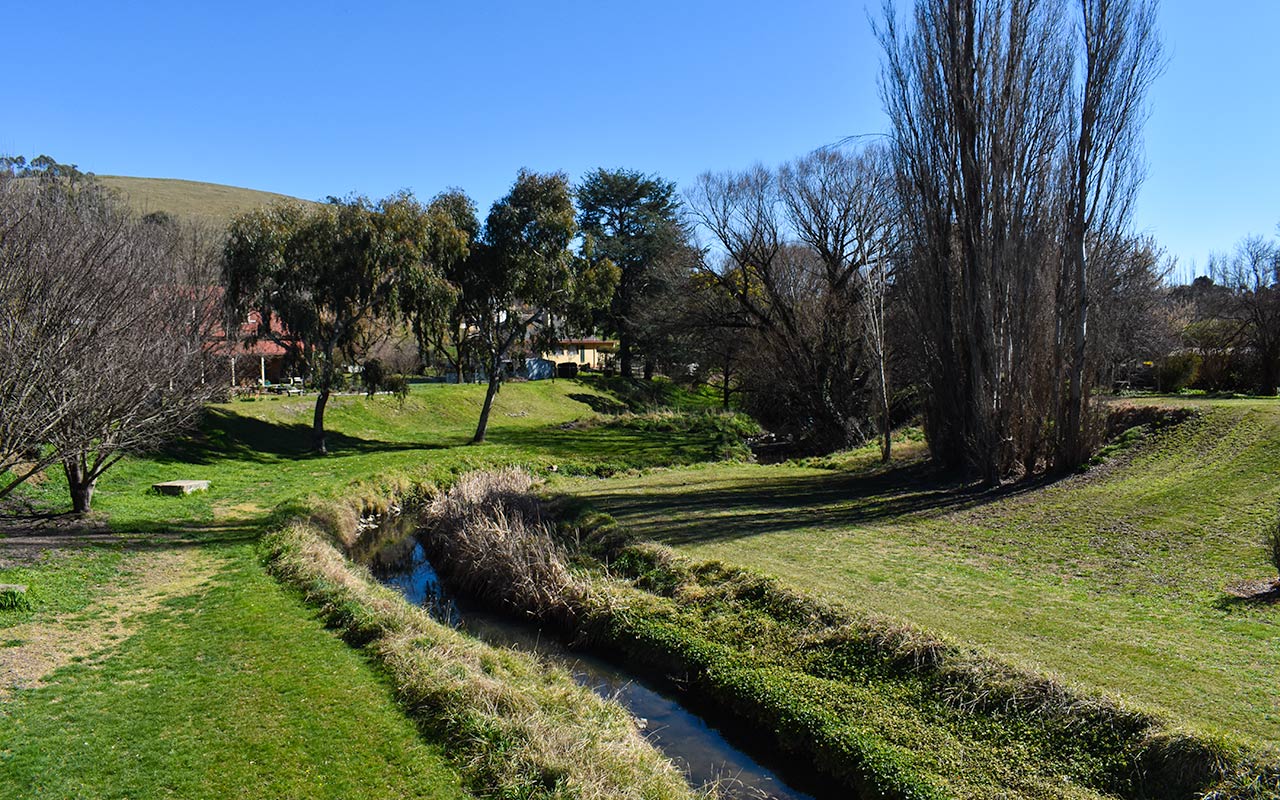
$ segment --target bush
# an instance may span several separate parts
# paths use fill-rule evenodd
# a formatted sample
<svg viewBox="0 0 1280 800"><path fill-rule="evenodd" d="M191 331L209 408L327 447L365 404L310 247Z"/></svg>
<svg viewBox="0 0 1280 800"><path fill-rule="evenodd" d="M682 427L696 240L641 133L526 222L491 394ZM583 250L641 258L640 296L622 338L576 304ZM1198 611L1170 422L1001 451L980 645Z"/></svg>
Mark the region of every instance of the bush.
<svg viewBox="0 0 1280 800"><path fill-rule="evenodd" d="M372 395L381 390L388 376L384 367L379 359L369 359L364 363L361 374L361 378L368 396Z"/></svg>
<svg viewBox="0 0 1280 800"><path fill-rule="evenodd" d="M578 364L573 362L564 362L556 365L556 374L558 378L565 379L571 379L577 377L579 370Z"/></svg>
<svg viewBox="0 0 1280 800"><path fill-rule="evenodd" d="M1185 352L1169 354L1156 365L1155 376L1156 387L1158 391L1168 393L1178 392L1195 381L1200 365L1200 357L1194 353Z"/></svg>

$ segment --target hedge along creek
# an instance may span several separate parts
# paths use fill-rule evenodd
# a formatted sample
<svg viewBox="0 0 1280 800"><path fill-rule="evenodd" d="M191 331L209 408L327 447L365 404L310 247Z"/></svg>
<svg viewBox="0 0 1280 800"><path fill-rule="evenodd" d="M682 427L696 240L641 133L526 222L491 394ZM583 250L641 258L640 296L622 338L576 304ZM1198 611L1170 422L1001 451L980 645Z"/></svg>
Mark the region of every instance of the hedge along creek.
<svg viewBox="0 0 1280 800"><path fill-rule="evenodd" d="M601 659L571 650L533 624L518 621L480 609L462 597L454 597L444 588L418 536L418 519L409 513L384 519L376 528L365 531L350 556L367 567L379 581L403 593L408 601L426 608L435 618L461 629L491 645L509 647L535 654L568 670L576 681L604 698L615 700L642 722L647 739L685 770L693 786L717 782L721 800L813 800L812 796L790 787L778 774L726 740L725 735L683 705L675 695Z"/></svg>

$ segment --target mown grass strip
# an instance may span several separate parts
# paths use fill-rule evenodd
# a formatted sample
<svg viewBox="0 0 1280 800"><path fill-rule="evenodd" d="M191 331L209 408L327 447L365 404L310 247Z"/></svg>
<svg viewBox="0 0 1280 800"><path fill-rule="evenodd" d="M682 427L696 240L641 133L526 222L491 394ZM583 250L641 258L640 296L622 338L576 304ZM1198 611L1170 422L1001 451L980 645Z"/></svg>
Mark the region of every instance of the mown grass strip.
<svg viewBox="0 0 1280 800"><path fill-rule="evenodd" d="M531 656L490 647L439 623L348 561L331 541L351 537L351 531L323 531L312 522L297 519L264 539L267 568L287 585L294 586L347 641L373 656L388 672L402 705L430 739L445 742L469 787L483 796L506 798L689 800L696 796L677 769L642 738L625 710L576 685L567 673L544 667ZM329 512L328 519L342 518L342 513Z"/></svg>
<svg viewBox="0 0 1280 800"><path fill-rule="evenodd" d="M461 800L469 796L439 746L425 742L397 706L389 687L363 657L333 638L296 596L263 573L251 544L208 549L202 557L216 560L214 577L193 592L172 597L131 626L135 633L51 674L42 688L15 691L0 707L0 798L102 798L220 800L224 798ZM34 620L54 624L56 607L42 606ZM112 564L143 557L110 551ZM77 604L85 614L100 613L92 600Z"/></svg>

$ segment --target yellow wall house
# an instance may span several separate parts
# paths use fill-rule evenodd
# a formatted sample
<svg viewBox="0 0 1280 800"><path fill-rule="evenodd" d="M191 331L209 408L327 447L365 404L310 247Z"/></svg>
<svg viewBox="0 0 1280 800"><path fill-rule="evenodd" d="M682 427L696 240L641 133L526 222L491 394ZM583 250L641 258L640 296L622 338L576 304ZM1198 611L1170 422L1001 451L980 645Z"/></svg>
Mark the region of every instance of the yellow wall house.
<svg viewBox="0 0 1280 800"><path fill-rule="evenodd" d="M581 367L597 370L603 369L617 347L617 341L589 338L583 339L559 339L553 348L541 354L541 358L558 364L569 362L577 363Z"/></svg>

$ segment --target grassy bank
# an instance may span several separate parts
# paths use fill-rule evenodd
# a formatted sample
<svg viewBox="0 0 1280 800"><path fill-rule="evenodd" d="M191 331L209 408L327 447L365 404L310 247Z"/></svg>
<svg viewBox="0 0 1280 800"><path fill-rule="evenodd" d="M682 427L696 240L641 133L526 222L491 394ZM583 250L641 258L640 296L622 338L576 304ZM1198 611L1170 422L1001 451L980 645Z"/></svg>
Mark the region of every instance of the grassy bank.
<svg viewBox="0 0 1280 800"><path fill-rule="evenodd" d="M359 646L386 669L403 706L432 740L444 742L470 788L485 796L523 798L690 800L694 797L678 769L645 742L629 715L619 706L596 697L589 689L577 686L567 672L543 666L534 657L486 645L436 621L347 561L333 543L354 538L354 530L324 530L307 521L295 521L266 539L268 567L284 582L298 589L349 642ZM331 519L343 516L341 511L324 515Z"/></svg>
<svg viewBox="0 0 1280 800"><path fill-rule="evenodd" d="M678 430L651 430L629 417L594 422L593 404L617 402L576 381L509 385L498 396L487 445L467 446L484 387L417 385L403 406L390 398L339 397L331 401L328 419L334 453L321 459L306 452L312 403L306 398L267 398L212 406L199 432L157 455L128 458L102 478L90 519L23 518L0 525L0 582L29 584L30 610L0 613L0 797L228 797L462 797L462 775L476 783L468 765L442 757L437 730L424 738L400 708L414 700L397 694L388 678L389 662L351 649L325 630L314 609L265 573L255 553L259 538L307 498L355 497L370 483L391 489L417 482L445 481L476 467L516 463L538 470L595 474L712 458L725 439L715 419ZM53 471L24 489L8 512L56 512L67 505L63 478ZM210 479L209 493L167 498L148 491L151 483L178 478Z"/></svg>
<svg viewBox="0 0 1280 800"><path fill-rule="evenodd" d="M908 448L892 468L868 473L855 458L849 467L718 465L665 471L603 483L563 481L560 488L590 501L640 537L672 546L691 557L751 566L810 594L856 611L883 614L978 646L1015 664L1091 690L1112 692L1207 732L1267 746L1280 745L1280 685L1279 606L1239 601L1226 590L1236 582L1271 575L1258 543L1280 500L1280 402L1240 401L1222 404L1201 403L1202 416L1137 443L1116 460L1082 476L1047 486L1017 486L1003 492L976 493L933 473Z"/></svg>
<svg viewBox="0 0 1280 800"><path fill-rule="evenodd" d="M573 639L613 653L632 670L679 677L677 683L699 706L765 738L805 768L858 797L1072 798L1121 797L1189 798L1220 789L1223 797L1266 797L1248 788L1251 780L1274 781L1243 747L1179 730L1168 721L1101 696L1080 691L883 617L859 616L788 589L758 573L718 563L696 563L655 545L635 544L607 517L579 511L562 540L583 559L576 574L568 570L569 557L528 492L529 480L507 472L468 477L431 506L425 543L443 577L455 590L519 614L532 614Z"/></svg>
<svg viewBox="0 0 1280 800"><path fill-rule="evenodd" d="M297 597L261 572L253 544L154 543L148 547L95 549L23 569L26 581L58 597L29 614L0 616L1 658L33 643L47 645L34 655L50 656L48 674L31 674L28 663L10 665L38 685L10 691L0 706L0 796L15 798L208 798L245 797L312 798L462 798L468 796L439 746L425 742L398 708L388 685L363 657L331 636Z"/></svg>

